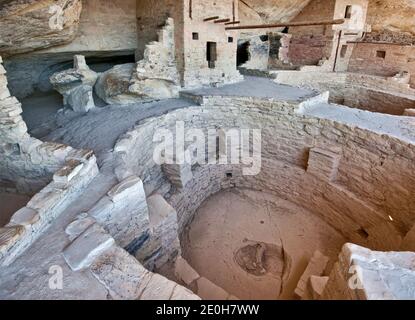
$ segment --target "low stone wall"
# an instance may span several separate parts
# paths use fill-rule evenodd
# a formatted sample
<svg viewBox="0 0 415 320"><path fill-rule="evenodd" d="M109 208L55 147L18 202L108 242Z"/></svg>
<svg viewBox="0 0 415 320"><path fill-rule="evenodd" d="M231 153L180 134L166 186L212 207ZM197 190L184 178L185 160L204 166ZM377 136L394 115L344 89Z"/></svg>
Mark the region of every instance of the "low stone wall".
<svg viewBox="0 0 415 320"><path fill-rule="evenodd" d="M321 300L411 300L415 299L413 288L415 284L414 268L413 263L415 258L415 254L411 252L376 252L351 244L346 244L339 256L339 260L335 265L322 296Z"/></svg>
<svg viewBox="0 0 415 320"><path fill-rule="evenodd" d="M274 71L269 73L276 78L274 82L295 86L314 89L321 91L330 91L330 101L334 103L343 104L350 107L376 112L398 115L403 115L406 109L412 109L415 105L415 90L411 88L408 84L400 83L389 78L350 73L314 72L288 71Z"/></svg>
<svg viewBox="0 0 415 320"><path fill-rule="evenodd" d="M301 104L264 99L229 97L199 97L200 106L177 110L161 117L147 119L121 138L115 147L116 173L120 180L126 173L133 173L141 177L147 194L158 193L163 195L178 212L179 233L192 219L197 209L205 199L225 188L248 188L271 193L305 207L319 215L353 242L380 250L389 250L399 248L403 237L412 227L415 221L411 212L415 205L413 197L415 182L414 169L415 145L378 131L374 132L363 128L359 128L359 124L345 124L342 119L330 120L305 115L300 112L304 105L321 102L306 101ZM180 189L172 186L161 167L155 164L153 157L155 131L160 128L174 131L177 119L183 120L185 128L224 128L246 128L262 130L262 168L258 176L244 176L240 165L200 165L193 168L193 179ZM398 119L390 118L400 127Z"/></svg>
<svg viewBox="0 0 415 320"><path fill-rule="evenodd" d="M65 231L68 236L70 243L63 252L63 256L66 262L74 272L90 272L100 284L102 284L108 292L108 299L115 300L199 300L200 298L185 288L172 281L169 280L158 274L152 273L145 268L131 255L120 247L114 238L91 215L92 211L88 214L81 214L71 223L66 227ZM122 197L127 196L134 193L123 185L110 192L113 196Z"/></svg>
<svg viewBox="0 0 415 320"><path fill-rule="evenodd" d="M92 152L85 151L71 150L66 153L64 166L54 174L53 181L32 198L25 207L18 211L13 215L9 224L4 228L0 228L0 265L5 266L9 265L33 243L67 207L70 203L78 197L98 173L98 168L96 163L96 159Z"/></svg>
<svg viewBox="0 0 415 320"><path fill-rule="evenodd" d="M0 56L0 178L14 184L18 192L32 195L35 194L25 207L15 213L6 227L0 229L0 266L8 265L34 242L50 225L53 220L60 215L75 198L79 196L90 182L99 173L95 157L91 151L83 150L77 150L65 145L40 141L31 137L27 132L27 128L21 116L22 110L19 101L15 98L10 96L10 92L7 88L7 81Z"/></svg>

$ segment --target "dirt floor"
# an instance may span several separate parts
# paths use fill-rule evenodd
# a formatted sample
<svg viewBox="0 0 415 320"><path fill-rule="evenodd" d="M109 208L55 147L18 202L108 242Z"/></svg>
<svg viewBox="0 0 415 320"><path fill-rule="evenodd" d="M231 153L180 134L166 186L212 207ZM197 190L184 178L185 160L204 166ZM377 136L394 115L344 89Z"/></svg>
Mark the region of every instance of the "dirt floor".
<svg viewBox="0 0 415 320"><path fill-rule="evenodd" d="M183 256L199 273L238 298L245 300L265 299L269 300L282 299L294 299L294 290L308 263L316 249L331 258L328 272L336 260L342 246L347 241L339 233L311 212L292 203L267 194L248 190L233 190L218 193L207 200L199 209L193 221L186 230L182 242ZM263 265L258 265L258 252L264 255Z"/></svg>

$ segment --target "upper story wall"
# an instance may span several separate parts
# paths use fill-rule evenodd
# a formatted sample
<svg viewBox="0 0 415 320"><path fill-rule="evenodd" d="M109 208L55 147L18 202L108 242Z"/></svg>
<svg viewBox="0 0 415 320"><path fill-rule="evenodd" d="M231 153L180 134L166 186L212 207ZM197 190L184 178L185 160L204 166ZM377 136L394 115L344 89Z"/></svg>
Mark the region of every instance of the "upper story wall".
<svg viewBox="0 0 415 320"><path fill-rule="evenodd" d="M204 19L217 16L220 19L228 19L231 21L237 21L239 17L238 12L238 6L239 2L235 0L225 0L221 1L209 0L184 0L184 54L183 85L186 87L196 87L202 85L208 85L216 83L229 83L239 79L239 74L237 70L237 53L238 31L225 31L226 24L222 23L216 23L213 21L204 21ZM211 59L214 63L209 65L208 43L215 43L216 48Z"/></svg>
<svg viewBox="0 0 415 320"><path fill-rule="evenodd" d="M409 72L412 76L410 82L411 86L415 89L415 47L394 44L376 43L358 43L354 45L353 53L351 57L348 69L351 72L356 72L374 75L390 77L404 71Z"/></svg>

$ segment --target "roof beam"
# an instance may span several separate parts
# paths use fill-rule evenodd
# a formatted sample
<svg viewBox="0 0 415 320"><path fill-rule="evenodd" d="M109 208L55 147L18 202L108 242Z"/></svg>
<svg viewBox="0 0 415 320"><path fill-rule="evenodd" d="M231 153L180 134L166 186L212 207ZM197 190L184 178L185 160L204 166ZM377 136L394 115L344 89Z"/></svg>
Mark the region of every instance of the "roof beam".
<svg viewBox="0 0 415 320"><path fill-rule="evenodd" d="M215 20L214 23L216 24L229 22L232 20L228 18L229 19L223 19Z"/></svg>
<svg viewBox="0 0 415 320"><path fill-rule="evenodd" d="M209 17L204 19L203 21L205 22L219 19L221 17L217 16L213 16L215 17Z"/></svg>
<svg viewBox="0 0 415 320"><path fill-rule="evenodd" d="M228 22L224 24L226 25L234 25L242 23L239 21L231 21L233 22Z"/></svg>
<svg viewBox="0 0 415 320"><path fill-rule="evenodd" d="M331 25L337 25L342 24L346 21L343 19L338 19L336 20L325 21L305 22L283 23L276 24L254 25L239 26L233 27L226 27L226 30L237 30L258 29L278 28L285 27L291 27L310 26Z"/></svg>

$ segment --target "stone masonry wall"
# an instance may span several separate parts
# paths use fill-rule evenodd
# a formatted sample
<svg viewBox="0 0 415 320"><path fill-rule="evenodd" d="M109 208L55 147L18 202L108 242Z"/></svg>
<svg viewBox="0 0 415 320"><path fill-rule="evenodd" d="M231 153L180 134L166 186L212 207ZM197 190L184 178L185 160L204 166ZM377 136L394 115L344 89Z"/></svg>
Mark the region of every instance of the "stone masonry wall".
<svg viewBox="0 0 415 320"><path fill-rule="evenodd" d="M360 43L355 45L348 69L348 71L373 75L390 77L396 75L397 73L405 71L410 73L411 77L410 83L413 88L415 88L415 47L395 44L369 43ZM377 52L384 52L386 57L379 57Z"/></svg>
<svg viewBox="0 0 415 320"><path fill-rule="evenodd" d="M400 83L389 78L352 73L316 72L284 71L272 72L277 83L308 88L320 91L330 91L330 102L341 104L352 107L370 111L398 115L403 115L406 109L414 108L415 104L415 90L411 89L408 84Z"/></svg>
<svg viewBox="0 0 415 320"><path fill-rule="evenodd" d="M346 244L343 248L339 256L339 261L335 264L323 293L322 300L412 300L415 298L413 288L415 282L413 262L415 258L415 254L411 252L375 252L359 246L351 244Z"/></svg>
<svg viewBox="0 0 415 320"><path fill-rule="evenodd" d="M25 207L15 213L12 217L9 224L0 229L0 265L8 265L31 245L49 226L51 222L65 210L69 203L80 194L97 174L98 170L95 157L91 151L74 149L64 145L53 143L43 142L33 138L27 133L27 128L21 116L22 109L18 100L10 95L7 85L5 71L2 66L0 58L0 182L13 183L17 192L34 195Z"/></svg>
<svg viewBox="0 0 415 320"><path fill-rule="evenodd" d="M192 0L192 8L190 8L190 2L184 1L184 52L183 83L184 87L189 88L207 85L217 85L236 82L242 79L237 69L236 61L238 37L238 32L232 31L225 31L225 23L215 24L214 21L204 22L203 19L211 17L218 16L222 19L238 20L238 2L231 0L217 1L211 0L207 1L199 0ZM215 42L217 47L217 57L214 68L210 68L207 59L207 42ZM193 38L194 33L198 33L198 39Z"/></svg>
<svg viewBox="0 0 415 320"><path fill-rule="evenodd" d="M206 198L224 188L239 187L270 192L305 207L319 215L346 236L351 241L377 249L386 250L399 247L402 239L415 222L411 212L415 202L410 195L414 192L414 163L415 145L388 136L343 124L339 121L326 120L298 114L298 103L292 103L242 98L207 97L202 99L202 106L178 110L158 118L148 119L131 131L122 141L124 149L116 154L117 162L116 175L130 171L142 177L147 194L151 194L156 191L165 196L177 211L180 231L190 222L195 211ZM183 120L186 128L241 128L262 129L262 172L256 176L242 176L240 166L198 166L193 171L193 180L180 190L171 187L160 166L153 162L153 136L157 128L174 129L177 118ZM309 161L310 155L316 147L322 149L327 160ZM321 171L328 170L329 174Z"/></svg>

